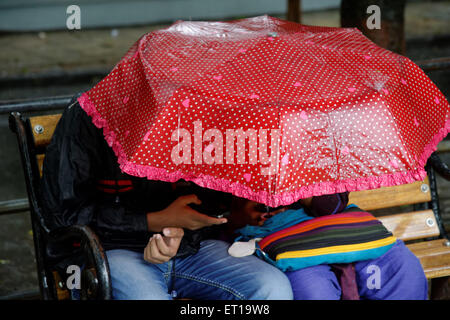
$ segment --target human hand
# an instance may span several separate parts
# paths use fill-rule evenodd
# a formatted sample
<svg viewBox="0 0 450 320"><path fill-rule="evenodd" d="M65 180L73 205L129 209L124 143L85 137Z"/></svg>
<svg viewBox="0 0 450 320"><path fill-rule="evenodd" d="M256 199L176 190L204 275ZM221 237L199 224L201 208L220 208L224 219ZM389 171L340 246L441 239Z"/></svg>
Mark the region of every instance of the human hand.
<svg viewBox="0 0 450 320"><path fill-rule="evenodd" d="M184 232L182 228L163 228L163 235L158 234L154 234L150 239L144 251L144 260L148 262L158 264L163 263L168 261L175 256L177 252L181 242Z"/></svg>
<svg viewBox="0 0 450 320"><path fill-rule="evenodd" d="M201 204L200 200L195 194L180 196L165 209L159 212L158 215L163 221L163 225L189 229L190 230L196 230L205 227L215 225L219 225L227 222L227 218L216 218L200 213L189 206L189 204Z"/></svg>

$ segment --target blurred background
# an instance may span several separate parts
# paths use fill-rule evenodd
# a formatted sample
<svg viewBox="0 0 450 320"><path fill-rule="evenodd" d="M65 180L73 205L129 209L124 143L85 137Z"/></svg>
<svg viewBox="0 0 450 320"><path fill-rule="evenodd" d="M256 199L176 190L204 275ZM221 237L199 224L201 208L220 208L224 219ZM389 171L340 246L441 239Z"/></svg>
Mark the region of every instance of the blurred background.
<svg viewBox="0 0 450 320"><path fill-rule="evenodd" d="M12 102L31 101L41 98L56 97L65 99L78 92L88 90L107 74L132 44L143 34L169 25L177 20L230 20L266 14L309 25L357 27L376 43L410 58L421 66L448 99L450 90L450 1L410 0L238 0L131 0L127 1L109 0L0 0L0 298L36 298L39 294L34 256L34 251L26 190L16 141L8 126L8 115L11 110L5 107ZM448 232L450 225L450 183L438 177L439 194L444 223ZM371 3L381 7L381 30L367 30L365 22L368 15L365 10ZM66 23L71 14L66 8L75 4L80 8L80 30L69 30ZM449 141L448 137L439 146L439 154L450 165ZM23 110L25 116L52 113L63 106L57 106L52 110Z"/></svg>

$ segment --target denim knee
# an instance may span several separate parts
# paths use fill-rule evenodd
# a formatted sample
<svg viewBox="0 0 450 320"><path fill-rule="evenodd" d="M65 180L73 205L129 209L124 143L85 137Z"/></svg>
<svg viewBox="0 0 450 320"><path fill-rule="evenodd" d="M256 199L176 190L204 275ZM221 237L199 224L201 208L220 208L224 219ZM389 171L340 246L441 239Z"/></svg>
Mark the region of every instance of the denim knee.
<svg viewBox="0 0 450 320"><path fill-rule="evenodd" d="M255 288L256 289L252 296L248 297L248 299L253 300L293 300L293 295L291 285L288 278L283 272L276 268L264 262L262 262L268 265L263 269L257 279L254 280L257 281Z"/></svg>
<svg viewBox="0 0 450 320"><path fill-rule="evenodd" d="M216 287L227 288L226 290L215 290L214 294L209 293L209 298L214 299L274 300L292 300L292 290L288 280L284 273L270 264L253 255L240 258L233 257L228 254L229 243L216 240L208 240L202 242L202 246L199 252L194 256L188 258L189 268L183 268L182 264L186 262L177 263L179 271L205 279ZM205 287L199 289L196 291L206 290ZM225 292L234 292L230 295Z"/></svg>
<svg viewBox="0 0 450 320"><path fill-rule="evenodd" d="M110 269L110 273L113 299L122 300L167 300L172 298L168 293L167 285L163 273L158 266L148 263L142 258L142 254L127 250L119 250L110 250L106 252Z"/></svg>

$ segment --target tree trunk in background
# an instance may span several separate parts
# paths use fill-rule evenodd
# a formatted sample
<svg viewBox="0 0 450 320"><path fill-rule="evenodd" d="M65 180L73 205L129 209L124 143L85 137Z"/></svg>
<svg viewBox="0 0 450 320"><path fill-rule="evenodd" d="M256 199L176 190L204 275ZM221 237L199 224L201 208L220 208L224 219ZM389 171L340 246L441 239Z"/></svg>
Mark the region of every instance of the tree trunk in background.
<svg viewBox="0 0 450 320"><path fill-rule="evenodd" d="M366 36L378 45L382 47L400 54L405 55L404 18L405 0L341 0L341 27L356 27ZM367 20L373 13L367 13L367 8L372 5L377 5L380 9L380 25L381 29L369 29L367 25Z"/></svg>
<svg viewBox="0 0 450 320"><path fill-rule="evenodd" d="M287 20L290 21L294 22L301 23L301 0L287 0L288 2Z"/></svg>

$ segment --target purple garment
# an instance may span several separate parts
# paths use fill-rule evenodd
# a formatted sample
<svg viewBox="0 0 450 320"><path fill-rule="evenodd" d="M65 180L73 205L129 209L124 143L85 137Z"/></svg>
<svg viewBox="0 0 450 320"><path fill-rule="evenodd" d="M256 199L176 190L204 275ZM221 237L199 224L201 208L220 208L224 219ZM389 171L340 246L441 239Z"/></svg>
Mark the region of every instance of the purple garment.
<svg viewBox="0 0 450 320"><path fill-rule="evenodd" d="M355 268L353 263L348 263L346 264L331 264L331 269L335 274L338 279L342 292L341 296L341 300L361 300L358 292L358 288L356 282L356 275Z"/></svg>
<svg viewBox="0 0 450 320"><path fill-rule="evenodd" d="M421 265L417 257L404 245L403 241L399 240L390 250L380 257L372 260L367 260L354 263L355 277L359 295L361 299L376 300L426 300L428 295L428 283ZM338 300L342 298L341 286L337 278L330 265L318 265L286 273L291 283L295 300Z"/></svg>

